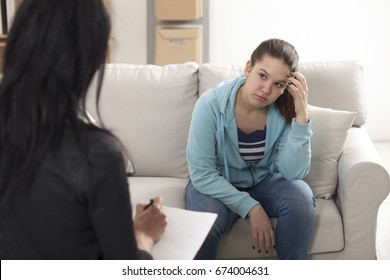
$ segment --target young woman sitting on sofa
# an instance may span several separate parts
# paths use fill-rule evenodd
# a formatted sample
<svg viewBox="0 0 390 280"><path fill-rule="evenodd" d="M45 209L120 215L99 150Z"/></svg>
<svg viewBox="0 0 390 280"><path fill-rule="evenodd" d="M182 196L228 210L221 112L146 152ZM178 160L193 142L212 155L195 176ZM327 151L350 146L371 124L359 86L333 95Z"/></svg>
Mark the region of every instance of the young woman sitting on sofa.
<svg viewBox="0 0 390 280"><path fill-rule="evenodd" d="M186 206L189 210L216 212L218 217L208 237L197 255L198 259L214 259L216 255L220 238L240 217L249 219L251 235L248 245L254 250L269 252L275 247L278 259L307 259L308 247L312 237L316 205L311 189L302 179L309 172L311 155L310 140L312 133L308 113L308 88L304 77L297 69L299 57L294 47L287 42L279 39L271 39L261 43L253 52L251 58L246 64L243 76L224 82L202 94L194 107L187 148L187 157L190 174L190 180L186 188ZM278 219L274 230L270 221L271 216Z"/></svg>
<svg viewBox="0 0 390 280"><path fill-rule="evenodd" d="M86 115L82 108L85 103L87 90L94 75L98 71L98 81L101 87L106 52L110 29L109 17L101 0L24 0L17 12L8 39L5 54L4 74L0 87L0 259L150 259L153 246L160 238L166 227L165 215L160 208L162 201L159 197L149 206L138 204L133 224L129 192L120 143L111 133L81 120L80 115Z"/></svg>

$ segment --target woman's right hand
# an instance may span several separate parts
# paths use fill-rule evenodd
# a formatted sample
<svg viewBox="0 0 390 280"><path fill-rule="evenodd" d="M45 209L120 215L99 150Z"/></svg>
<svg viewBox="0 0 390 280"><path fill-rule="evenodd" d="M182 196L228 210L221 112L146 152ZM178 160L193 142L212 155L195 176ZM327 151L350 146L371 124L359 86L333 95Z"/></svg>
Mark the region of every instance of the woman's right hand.
<svg viewBox="0 0 390 280"><path fill-rule="evenodd" d="M275 246L275 235L270 220L268 216L260 204L256 204L249 212L248 214L252 237L251 236L251 241L253 249L257 248L259 252L264 249L268 251L273 247ZM262 247L265 246L265 248Z"/></svg>
<svg viewBox="0 0 390 280"><path fill-rule="evenodd" d="M134 228L138 249L146 251L151 253L154 246L160 239L165 230L167 224L166 217L162 209L162 197L155 197L153 204L148 207L147 208L147 204L142 204L140 203L136 205L136 211L134 221Z"/></svg>

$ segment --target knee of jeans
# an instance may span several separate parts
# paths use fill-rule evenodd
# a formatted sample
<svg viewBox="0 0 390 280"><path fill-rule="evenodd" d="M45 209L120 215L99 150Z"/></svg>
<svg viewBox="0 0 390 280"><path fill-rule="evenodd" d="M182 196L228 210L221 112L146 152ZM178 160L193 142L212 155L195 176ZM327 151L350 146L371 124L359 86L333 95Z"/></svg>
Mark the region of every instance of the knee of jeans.
<svg viewBox="0 0 390 280"><path fill-rule="evenodd" d="M300 197L297 199L296 200L296 207L300 208L306 212L310 213L314 213L316 208L316 201L310 189L310 192L302 192Z"/></svg>
<svg viewBox="0 0 390 280"><path fill-rule="evenodd" d="M212 227L209 233L209 235L210 235L216 238L221 238L226 229L224 228L226 227L224 222L217 218Z"/></svg>
<svg viewBox="0 0 390 280"><path fill-rule="evenodd" d="M296 213L302 217L306 216L308 218L312 218L314 219L316 207L316 201L314 197L310 187L306 182L299 180L298 180L288 187L291 187L289 195L286 196L285 199L284 207L289 210Z"/></svg>
<svg viewBox="0 0 390 280"><path fill-rule="evenodd" d="M314 221L316 210L316 206L315 199L311 197L308 197L306 200L296 203L297 210L296 210L303 219Z"/></svg>
<svg viewBox="0 0 390 280"><path fill-rule="evenodd" d="M303 202L308 204L308 206L312 206L312 207L316 208L316 201L315 199L311 188L305 181L301 180L296 180L292 182L294 186L292 189L293 189L295 197L299 200L302 200Z"/></svg>
<svg viewBox="0 0 390 280"><path fill-rule="evenodd" d="M234 214L225 206L220 205L220 207L215 208L208 212L210 212L217 213L217 217L210 231L210 233L213 237L220 238L226 231L230 229L230 227L234 225L235 221L237 220L239 216L235 214ZM218 205L213 205L216 206Z"/></svg>
<svg viewBox="0 0 390 280"><path fill-rule="evenodd" d="M297 201L298 200L290 201L292 200L285 202L281 209L280 215L292 220L293 221L299 221L299 224L305 224L311 227L315 224L315 220L316 209L313 204L307 201L301 201L303 200Z"/></svg>
<svg viewBox="0 0 390 280"><path fill-rule="evenodd" d="M313 193L311 188L306 182L302 181L303 182L305 186L305 191L303 192L303 196L305 203L304 203L308 209L306 210L314 216L316 208L316 200Z"/></svg>

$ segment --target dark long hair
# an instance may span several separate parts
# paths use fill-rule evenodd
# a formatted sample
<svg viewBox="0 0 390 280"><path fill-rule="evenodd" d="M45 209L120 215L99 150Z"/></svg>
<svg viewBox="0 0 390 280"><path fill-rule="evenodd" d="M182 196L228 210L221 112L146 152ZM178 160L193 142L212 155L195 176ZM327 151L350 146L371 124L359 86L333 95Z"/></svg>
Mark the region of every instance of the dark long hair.
<svg viewBox="0 0 390 280"><path fill-rule="evenodd" d="M79 119L80 108L85 108L87 90L94 75L98 70L98 90L96 104L98 103L103 75L104 63L110 31L110 22L109 17L101 0L24 0L16 13L7 41L4 59L4 72L0 87L0 196L7 190L25 185L31 185L42 159L49 150L55 151L60 146L63 132L66 125L70 125L76 136L81 134L81 127Z"/></svg>
<svg viewBox="0 0 390 280"><path fill-rule="evenodd" d="M294 47L289 43L283 40L279 39L268 39L270 40L263 41L253 52L251 56L251 64L253 68L257 61L261 61L266 54L274 58L279 59L286 65L287 65L293 73L295 70L296 72L299 60L299 56L297 52ZM287 92L287 88L284 93L274 102L280 114L284 117L286 124L290 125L293 117L295 117L294 101L291 95Z"/></svg>

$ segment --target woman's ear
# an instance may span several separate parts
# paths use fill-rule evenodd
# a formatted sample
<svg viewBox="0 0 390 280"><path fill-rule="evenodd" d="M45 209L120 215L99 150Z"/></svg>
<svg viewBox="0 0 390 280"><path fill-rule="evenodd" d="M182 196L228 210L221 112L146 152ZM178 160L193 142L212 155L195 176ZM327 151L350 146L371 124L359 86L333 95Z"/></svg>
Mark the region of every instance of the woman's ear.
<svg viewBox="0 0 390 280"><path fill-rule="evenodd" d="M247 76L248 76L252 69L251 62L249 59L248 62L246 64L244 71L244 75Z"/></svg>

